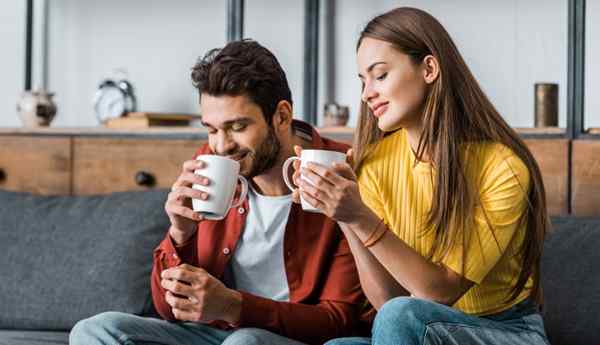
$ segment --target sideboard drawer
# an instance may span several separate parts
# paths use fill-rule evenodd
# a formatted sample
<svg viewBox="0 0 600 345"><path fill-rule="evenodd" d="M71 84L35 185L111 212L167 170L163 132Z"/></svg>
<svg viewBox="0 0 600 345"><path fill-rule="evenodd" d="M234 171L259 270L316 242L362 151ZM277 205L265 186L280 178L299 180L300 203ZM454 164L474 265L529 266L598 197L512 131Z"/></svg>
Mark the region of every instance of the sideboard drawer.
<svg viewBox="0 0 600 345"><path fill-rule="evenodd" d="M568 214L568 193L569 141L566 139L529 139L524 141L538 163L540 169L546 194L547 209L550 216L564 216Z"/></svg>
<svg viewBox="0 0 600 345"><path fill-rule="evenodd" d="M77 195L94 194L101 194L120 191L143 190L151 188L170 188L180 173L183 162L192 158L197 149L206 142L202 140L139 139L115 138L74 138L73 165L73 193Z"/></svg>
<svg viewBox="0 0 600 345"><path fill-rule="evenodd" d="M13 191L28 192L36 194L47 195L70 194L71 162L70 138L35 137L31 136L0 136L0 188Z"/></svg>
<svg viewBox="0 0 600 345"><path fill-rule="evenodd" d="M574 140L572 148L572 177L571 182L572 192L571 196L572 208L572 214L576 216L600 217L600 141L596 140Z"/></svg>

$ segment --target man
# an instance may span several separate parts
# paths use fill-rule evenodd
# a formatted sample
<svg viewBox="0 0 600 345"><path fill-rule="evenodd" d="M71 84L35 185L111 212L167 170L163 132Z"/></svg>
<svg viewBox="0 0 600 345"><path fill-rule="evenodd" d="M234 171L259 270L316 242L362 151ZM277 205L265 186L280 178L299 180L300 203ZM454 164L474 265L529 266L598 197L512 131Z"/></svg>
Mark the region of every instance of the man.
<svg viewBox="0 0 600 345"><path fill-rule="evenodd" d="M276 58L257 42L244 40L230 43L222 49L211 51L193 67L192 80L199 91L203 123L208 131L208 142L197 154L212 153L235 159L240 163L241 173L250 180L249 196L240 207L229 212L225 219L218 221L205 220L191 209L191 199L208 199L210 195L191 188L193 183L208 185L212 182L193 171L204 168L203 161L191 160L183 163L183 171L172 187L165 208L171 222L168 234L155 251L152 278L152 291L155 308L165 321L112 312L102 314L78 323L71 332L71 342L79 344L233 344L319 344L331 338L352 334L357 324L359 310L364 300L355 266L348 245L335 222L321 214L304 212L298 204L292 203L292 197L283 180L281 171L284 160L293 155L293 146L345 151L347 146L320 137L311 126L293 119L291 94L285 75Z"/></svg>

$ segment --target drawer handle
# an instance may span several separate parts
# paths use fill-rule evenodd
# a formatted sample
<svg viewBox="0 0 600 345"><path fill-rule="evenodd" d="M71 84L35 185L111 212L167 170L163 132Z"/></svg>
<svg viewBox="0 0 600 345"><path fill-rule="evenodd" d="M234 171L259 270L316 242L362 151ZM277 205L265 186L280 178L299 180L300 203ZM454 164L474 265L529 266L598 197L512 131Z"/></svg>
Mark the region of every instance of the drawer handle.
<svg viewBox="0 0 600 345"><path fill-rule="evenodd" d="M153 174L150 173L145 171L138 171L135 175L135 181L138 186L142 186L151 187L155 185L156 184L156 180Z"/></svg>
<svg viewBox="0 0 600 345"><path fill-rule="evenodd" d="M6 174L4 170L0 168L0 182L3 182L6 178Z"/></svg>

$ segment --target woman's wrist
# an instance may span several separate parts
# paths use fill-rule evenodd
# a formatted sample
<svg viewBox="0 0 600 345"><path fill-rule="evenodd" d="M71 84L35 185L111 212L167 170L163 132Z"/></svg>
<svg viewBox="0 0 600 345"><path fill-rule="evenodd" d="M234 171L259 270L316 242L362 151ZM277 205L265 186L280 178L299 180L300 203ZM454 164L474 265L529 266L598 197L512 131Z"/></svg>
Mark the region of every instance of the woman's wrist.
<svg viewBox="0 0 600 345"><path fill-rule="evenodd" d="M355 221L351 222L340 222L340 226L346 231L350 230L363 242L365 242L380 223L381 219L374 212L367 208L367 209L359 213Z"/></svg>

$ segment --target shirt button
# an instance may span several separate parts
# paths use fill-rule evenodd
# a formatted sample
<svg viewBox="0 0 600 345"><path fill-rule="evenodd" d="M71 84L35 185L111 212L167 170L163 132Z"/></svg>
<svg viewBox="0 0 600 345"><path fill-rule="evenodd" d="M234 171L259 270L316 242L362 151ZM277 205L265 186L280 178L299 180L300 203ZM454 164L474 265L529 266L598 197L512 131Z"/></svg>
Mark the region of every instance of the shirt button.
<svg viewBox="0 0 600 345"><path fill-rule="evenodd" d="M245 209L243 207L239 207L238 209L238 213L240 214L244 214L245 213Z"/></svg>
<svg viewBox="0 0 600 345"><path fill-rule="evenodd" d="M229 248L224 248L222 252L223 252L224 255L228 255L230 252Z"/></svg>

